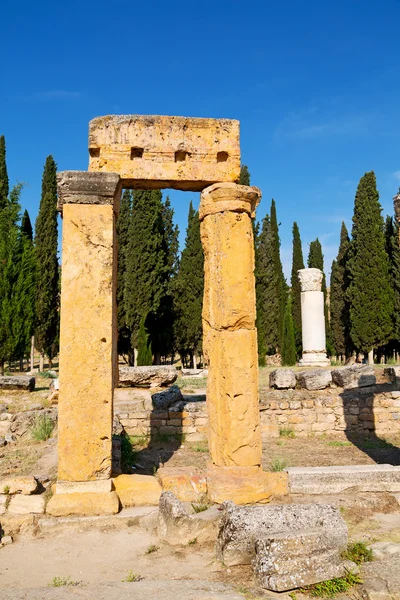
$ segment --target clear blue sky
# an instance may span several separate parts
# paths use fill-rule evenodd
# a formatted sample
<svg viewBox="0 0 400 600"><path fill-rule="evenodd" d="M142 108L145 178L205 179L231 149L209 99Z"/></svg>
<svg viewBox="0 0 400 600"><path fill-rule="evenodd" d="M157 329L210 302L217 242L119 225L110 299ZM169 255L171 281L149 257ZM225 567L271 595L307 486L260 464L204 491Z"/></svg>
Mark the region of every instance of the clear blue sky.
<svg viewBox="0 0 400 600"><path fill-rule="evenodd" d="M306 255L309 242L318 236L322 242L327 272L337 250L341 220L351 226L354 196L359 178L371 168L376 172L384 213L393 213L392 198L400 184L400 0L253 0L151 1L51 1L3 0L1 10L0 132L6 136L10 182L26 182L21 202L35 220L39 202L42 171L46 156L53 153L60 169L87 170L87 121L98 115L135 113L237 118L241 123L242 162L250 168L252 184L260 187L264 195L257 216L263 218L274 196L281 225L282 257L286 274L290 271L292 222L298 222ZM198 194L171 192L171 196L183 241L189 198L198 203Z"/></svg>

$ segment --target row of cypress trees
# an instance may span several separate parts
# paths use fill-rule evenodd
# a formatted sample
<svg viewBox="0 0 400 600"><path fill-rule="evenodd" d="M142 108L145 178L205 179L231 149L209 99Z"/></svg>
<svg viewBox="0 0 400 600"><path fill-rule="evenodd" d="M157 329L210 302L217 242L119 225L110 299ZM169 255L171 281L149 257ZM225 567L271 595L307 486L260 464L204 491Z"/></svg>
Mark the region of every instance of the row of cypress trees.
<svg viewBox="0 0 400 600"><path fill-rule="evenodd" d="M0 374L4 374L5 364L16 360L21 362L30 355L33 335L36 349L40 352L42 359L46 354L51 362L58 349L59 321L59 268L57 254L57 213L56 164L52 156L47 157L42 180L42 191L39 211L35 226L35 236L33 230L28 212L21 213L20 198L23 186L18 182L10 191L6 159L6 149L5 138L1 135L0 140Z"/></svg>

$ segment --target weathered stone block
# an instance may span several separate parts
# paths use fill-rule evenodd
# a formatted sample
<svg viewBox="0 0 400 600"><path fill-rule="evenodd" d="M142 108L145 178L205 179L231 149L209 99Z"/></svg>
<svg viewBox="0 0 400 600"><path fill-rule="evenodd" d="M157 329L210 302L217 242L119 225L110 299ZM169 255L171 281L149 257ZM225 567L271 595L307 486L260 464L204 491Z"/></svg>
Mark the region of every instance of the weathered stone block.
<svg viewBox="0 0 400 600"><path fill-rule="evenodd" d="M390 382L395 383L399 383L400 381L400 365L396 365L398 366L388 367L384 368L384 375Z"/></svg>
<svg viewBox="0 0 400 600"><path fill-rule="evenodd" d="M162 467L157 472L157 476L164 492L168 491L173 493L177 499L183 502L190 502L199 500L207 494L207 482L205 474L195 467Z"/></svg>
<svg viewBox="0 0 400 600"><path fill-rule="evenodd" d="M347 543L347 527L338 509L326 504L298 504L267 506L238 507L232 502L227 502L224 507L217 543L217 556L228 566L244 564L250 564L255 555L255 544L257 540L268 539L275 535L285 533L291 534L304 532L318 527L325 536L329 536L329 547L344 549Z"/></svg>
<svg viewBox="0 0 400 600"><path fill-rule="evenodd" d="M282 389L288 389L296 387L296 378L295 374L293 370L288 368L280 368L271 372L269 376L269 385L271 388Z"/></svg>
<svg viewBox="0 0 400 600"><path fill-rule="evenodd" d="M215 541L218 530L218 525L221 515L216 506L212 507L205 511L196 514L190 515L180 501L170 492L163 492L160 499L159 508L158 536L172 545L187 544L196 537L198 543Z"/></svg>
<svg viewBox="0 0 400 600"><path fill-rule="evenodd" d="M134 474L136 475L121 475L113 479L116 492L117 493L123 507L150 505L158 505L162 490L160 484L154 476Z"/></svg>
<svg viewBox="0 0 400 600"><path fill-rule="evenodd" d="M108 115L93 119L89 124L89 171L106 171L119 173L124 187L141 189L168 188L195 191L199 191L216 182L236 182L240 174L240 155L239 122L235 120L144 115Z"/></svg>
<svg viewBox="0 0 400 600"><path fill-rule="evenodd" d="M35 388L35 377L23 376L0 376L0 389L7 390L24 390L33 391Z"/></svg>
<svg viewBox="0 0 400 600"><path fill-rule="evenodd" d="M373 366L365 365L357 365L359 364L346 367L338 368L331 371L333 382L340 387L349 389L354 388L371 386L376 384L376 379Z"/></svg>
<svg viewBox="0 0 400 600"><path fill-rule="evenodd" d="M28 496L19 494L12 496L8 509L8 513L12 515L29 514L43 514L45 510L45 499L43 495L30 495Z"/></svg>
<svg viewBox="0 0 400 600"><path fill-rule="evenodd" d="M175 382L178 376L178 372L174 366L154 365L156 366L146 366L134 367L124 366L119 368L119 385L137 387L164 387L170 385Z"/></svg>
<svg viewBox="0 0 400 600"><path fill-rule="evenodd" d="M54 494L47 504L46 513L50 515L60 517L72 515L88 516L114 514L118 513L120 508L120 504L118 496L114 490L110 492L88 493L66 493Z"/></svg>
<svg viewBox="0 0 400 600"><path fill-rule="evenodd" d="M152 402L154 407L159 410L167 410L171 406L177 402L184 400L180 389L177 385L175 385L161 392L156 393L152 395Z"/></svg>
<svg viewBox="0 0 400 600"><path fill-rule="evenodd" d="M311 370L303 371L296 374L297 382L300 388L303 388L309 390L320 390L324 389L328 387L332 381L332 376L330 370L322 369L313 369Z"/></svg>
<svg viewBox="0 0 400 600"><path fill-rule="evenodd" d="M34 477L30 476L12 476L0 480L0 494L10 494L8 495L17 494L21 494L28 495L32 494L36 492L38 488L38 481Z"/></svg>
<svg viewBox="0 0 400 600"><path fill-rule="evenodd" d="M257 467L220 467L211 467L206 471L208 493L209 499L213 502L220 504L228 500L232 500L237 504L265 503L270 501L273 495L276 491L275 482L270 482L270 474Z"/></svg>

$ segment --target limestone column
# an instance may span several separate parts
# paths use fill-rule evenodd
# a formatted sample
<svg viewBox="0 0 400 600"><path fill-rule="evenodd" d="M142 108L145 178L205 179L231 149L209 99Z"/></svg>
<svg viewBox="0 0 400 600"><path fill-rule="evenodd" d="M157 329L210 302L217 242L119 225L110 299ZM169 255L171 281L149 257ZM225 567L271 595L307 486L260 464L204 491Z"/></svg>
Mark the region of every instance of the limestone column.
<svg viewBox="0 0 400 600"><path fill-rule="evenodd" d="M313 268L299 270L298 275L301 285L301 307L302 329L302 341L303 349L302 358L299 362L299 366L326 366L330 364L326 354L325 316L324 313L324 295L321 289L323 274L321 270Z"/></svg>
<svg viewBox="0 0 400 600"><path fill-rule="evenodd" d="M58 479L55 494L49 502L48 513L57 515L113 513L118 511L118 498L112 488L111 472L112 450L113 392L118 375L116 303L116 269L117 263L116 224L121 192L120 176L116 174L67 171L58 174L59 209L63 216L61 300L59 399L58 410Z"/></svg>
<svg viewBox="0 0 400 600"><path fill-rule="evenodd" d="M202 192L199 212L204 259L203 349L209 368L207 391L207 404L209 419L209 445L213 464L219 466L252 467L261 465L261 441L258 399L258 365L255 298L254 253L252 222L261 194L259 188L243 186L232 183L218 183L207 188Z"/></svg>

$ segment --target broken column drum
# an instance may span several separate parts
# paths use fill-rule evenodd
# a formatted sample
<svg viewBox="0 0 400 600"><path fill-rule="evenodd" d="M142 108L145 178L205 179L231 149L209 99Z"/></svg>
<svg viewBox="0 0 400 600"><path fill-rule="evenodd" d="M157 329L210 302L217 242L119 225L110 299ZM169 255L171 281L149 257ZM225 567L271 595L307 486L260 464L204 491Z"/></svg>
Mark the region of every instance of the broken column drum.
<svg viewBox="0 0 400 600"><path fill-rule="evenodd" d="M302 329L302 342L303 348L302 359L298 362L302 366L327 366L331 362L327 359L326 352L325 317L324 312L324 295L321 289L323 274L321 270L314 268L302 269L298 271L298 275L301 285L301 307Z"/></svg>

